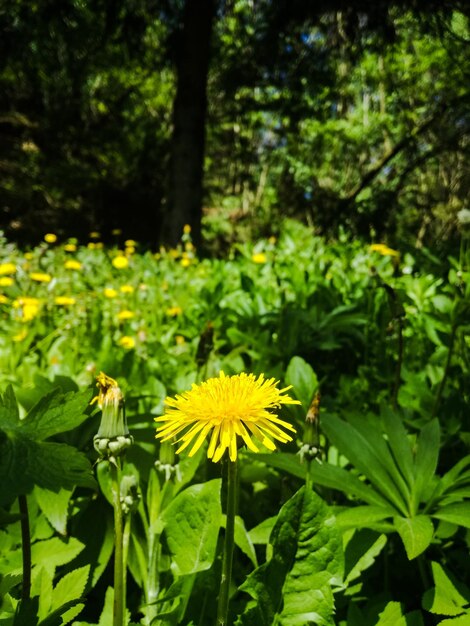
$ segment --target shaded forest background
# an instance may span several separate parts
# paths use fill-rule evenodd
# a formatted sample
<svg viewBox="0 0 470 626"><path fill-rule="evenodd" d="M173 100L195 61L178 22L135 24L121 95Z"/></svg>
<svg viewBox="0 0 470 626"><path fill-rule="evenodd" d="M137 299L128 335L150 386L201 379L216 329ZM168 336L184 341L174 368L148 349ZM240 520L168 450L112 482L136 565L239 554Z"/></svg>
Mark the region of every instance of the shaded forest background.
<svg viewBox="0 0 470 626"><path fill-rule="evenodd" d="M179 241L184 223L192 226L195 241L216 249L239 239L275 233L281 216L297 217L327 235L336 235L340 229L354 236L385 238L388 242L447 249L456 244L469 219L470 44L470 2L378 2L233 0L219 3L214 0L11 0L0 7L0 226L9 238L24 244L35 244L47 231L84 240L93 229L112 241L112 232L120 228L125 236L152 245Z"/></svg>

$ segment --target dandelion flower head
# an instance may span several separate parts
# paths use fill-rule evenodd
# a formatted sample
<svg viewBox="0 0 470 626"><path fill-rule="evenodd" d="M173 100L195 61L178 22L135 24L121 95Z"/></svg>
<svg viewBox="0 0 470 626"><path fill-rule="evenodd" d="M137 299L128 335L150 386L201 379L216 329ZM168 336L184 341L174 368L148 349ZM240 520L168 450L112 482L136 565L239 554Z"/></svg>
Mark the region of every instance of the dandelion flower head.
<svg viewBox="0 0 470 626"><path fill-rule="evenodd" d="M237 438L240 437L249 449L254 452L260 451L253 439L271 450L275 450L274 440L285 443L293 439L285 430L296 432L293 426L287 422L278 418L270 409L277 409L283 404L300 404L283 393L291 388L278 389L274 378L266 379L262 373L257 379L253 374L242 373L234 376L226 376L222 371L219 377L209 379L199 385L194 384L191 390L175 397L166 399L166 413L154 421L164 423L157 428L156 438L167 441L179 435L177 442L181 443L177 451L178 454L192 443L189 456L194 456L210 433L207 456L217 463L228 449L231 462L237 459Z"/></svg>

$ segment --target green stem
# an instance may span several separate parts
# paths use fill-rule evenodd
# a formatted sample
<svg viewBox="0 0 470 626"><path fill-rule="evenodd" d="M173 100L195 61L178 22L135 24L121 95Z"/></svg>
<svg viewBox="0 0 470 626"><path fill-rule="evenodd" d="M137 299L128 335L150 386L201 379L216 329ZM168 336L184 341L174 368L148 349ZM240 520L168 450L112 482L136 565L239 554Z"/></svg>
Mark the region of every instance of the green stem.
<svg viewBox="0 0 470 626"><path fill-rule="evenodd" d="M26 495L18 495L19 508L21 516L22 555L23 575L22 596L22 600L26 601L30 599L31 587L31 541L29 519L27 499Z"/></svg>
<svg viewBox="0 0 470 626"><path fill-rule="evenodd" d="M124 518L124 525L122 545L123 546L122 563L123 572L122 587L122 596L125 601L127 594L127 566L129 547L130 539L132 514L130 510Z"/></svg>
<svg viewBox="0 0 470 626"><path fill-rule="evenodd" d="M221 581L218 603L216 626L226 626L228 622L228 613L229 597L232 569L234 542L235 519L238 477L237 472L237 462L228 461L227 482L227 499L226 522Z"/></svg>
<svg viewBox="0 0 470 626"><path fill-rule="evenodd" d="M458 325L454 322L452 326L447 357L442 380L441 380L436 396L432 412L431 417L432 418L436 416L441 401L444 388L448 377L451 361L453 354L455 346L455 341Z"/></svg>
<svg viewBox="0 0 470 626"><path fill-rule="evenodd" d="M124 626L124 594L123 549L123 519L120 495L120 460L116 459L114 463L110 461L110 472L111 476L114 514L114 530L115 538L114 561L114 597L113 626Z"/></svg>

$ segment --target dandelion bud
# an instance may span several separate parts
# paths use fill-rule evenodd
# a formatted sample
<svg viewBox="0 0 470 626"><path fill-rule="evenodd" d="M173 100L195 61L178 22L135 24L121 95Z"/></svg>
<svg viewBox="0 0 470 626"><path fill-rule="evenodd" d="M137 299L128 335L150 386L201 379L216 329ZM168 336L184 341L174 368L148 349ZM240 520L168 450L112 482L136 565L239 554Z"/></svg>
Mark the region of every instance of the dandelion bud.
<svg viewBox="0 0 470 626"><path fill-rule="evenodd" d="M101 456L107 458L119 456L123 454L127 448L131 446L133 442L133 438L129 433L125 416L124 401L123 395L116 381L102 372L97 376L97 386L100 392L91 402L97 402L102 411L102 416L100 426L97 434L94 438L94 447Z"/></svg>

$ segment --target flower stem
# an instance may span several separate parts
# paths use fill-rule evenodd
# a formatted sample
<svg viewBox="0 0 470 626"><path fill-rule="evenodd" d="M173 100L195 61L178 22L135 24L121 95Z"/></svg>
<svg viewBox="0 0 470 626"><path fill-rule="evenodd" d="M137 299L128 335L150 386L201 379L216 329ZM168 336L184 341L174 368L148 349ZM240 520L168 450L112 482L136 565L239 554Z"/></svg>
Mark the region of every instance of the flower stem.
<svg viewBox="0 0 470 626"><path fill-rule="evenodd" d="M114 561L114 596L113 619L113 626L124 626L124 582L123 559L123 517L120 496L120 461L117 457L114 462L109 462L110 469L112 488L114 515L114 530L115 538Z"/></svg>
<svg viewBox="0 0 470 626"><path fill-rule="evenodd" d="M228 613L229 597L232 569L234 542L235 516L237 495L238 469L237 462L228 461L227 482L227 497L226 524L223 557L221 582L218 603L216 626L226 626L228 622Z"/></svg>
<svg viewBox="0 0 470 626"><path fill-rule="evenodd" d="M22 600L26 601L30 599L31 587L31 541L29 519L27 500L26 495L18 495L19 508L21 516L22 555L23 573Z"/></svg>

